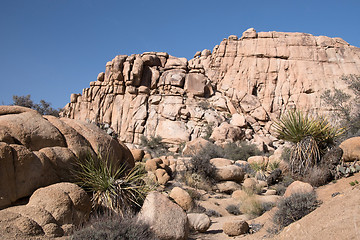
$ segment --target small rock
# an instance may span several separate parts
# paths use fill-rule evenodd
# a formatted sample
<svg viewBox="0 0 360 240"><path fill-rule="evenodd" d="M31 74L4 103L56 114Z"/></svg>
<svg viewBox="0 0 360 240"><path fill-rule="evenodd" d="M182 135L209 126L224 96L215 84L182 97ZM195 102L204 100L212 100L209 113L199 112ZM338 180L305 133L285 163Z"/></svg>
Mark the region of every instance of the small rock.
<svg viewBox="0 0 360 240"><path fill-rule="evenodd" d="M202 233L207 231L211 224L211 220L210 219L206 214L202 213L191 213L187 214L188 219L190 228L191 229Z"/></svg>
<svg viewBox="0 0 360 240"><path fill-rule="evenodd" d="M216 178L220 181L232 181L241 182L244 178L244 173L241 167L234 165L227 165L229 166L220 167L216 168Z"/></svg>
<svg viewBox="0 0 360 240"><path fill-rule="evenodd" d="M249 230L249 226L247 222L246 221L236 220L238 221L233 221L225 222L223 225L223 232L229 236L237 236L242 234L246 234Z"/></svg>
<svg viewBox="0 0 360 240"><path fill-rule="evenodd" d="M153 159L149 159L151 160L147 160L145 164L145 170L148 171L156 171L156 170L158 167L156 161Z"/></svg>
<svg viewBox="0 0 360 240"><path fill-rule="evenodd" d="M314 191L313 187L308 183L303 182L299 181L295 181L289 185L284 194L284 197L288 197L295 193L309 193Z"/></svg>
<svg viewBox="0 0 360 240"><path fill-rule="evenodd" d="M161 169L157 169L155 172L156 177L159 184L163 185L167 183L170 178L170 177L166 171L167 170Z"/></svg>
<svg viewBox="0 0 360 240"><path fill-rule="evenodd" d="M174 187L171 191L169 196L183 209L186 211L190 210L193 206L193 201L191 197L188 192L183 189L179 187Z"/></svg>
<svg viewBox="0 0 360 240"><path fill-rule="evenodd" d="M136 162L138 162L142 161L142 160L144 156L145 155L144 150L140 149L132 149L130 150L134 158L135 163Z"/></svg>
<svg viewBox="0 0 360 240"><path fill-rule="evenodd" d="M255 189L255 188L257 184L257 180L253 178L247 178L247 180L246 178L242 184L243 188L250 189Z"/></svg>
<svg viewBox="0 0 360 240"><path fill-rule="evenodd" d="M221 182L215 185L217 191L218 189L218 192L226 193L230 194L235 191L241 189L241 186L237 183L233 181L223 181L225 182Z"/></svg>

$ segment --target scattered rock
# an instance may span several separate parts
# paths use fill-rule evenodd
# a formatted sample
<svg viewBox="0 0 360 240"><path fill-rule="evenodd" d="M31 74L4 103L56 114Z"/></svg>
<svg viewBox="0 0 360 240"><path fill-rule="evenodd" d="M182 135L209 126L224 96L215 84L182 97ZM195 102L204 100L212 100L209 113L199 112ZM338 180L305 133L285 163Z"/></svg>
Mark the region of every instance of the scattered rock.
<svg viewBox="0 0 360 240"><path fill-rule="evenodd" d="M132 149L130 150L134 158L135 163L136 162L138 162L142 161L142 160L144 156L145 155L144 150L140 149Z"/></svg>
<svg viewBox="0 0 360 240"><path fill-rule="evenodd" d="M342 155L343 160L347 162L350 161L360 160L360 137L352 137L354 138L350 138L341 143L339 147L343 150L343 157Z"/></svg>
<svg viewBox="0 0 360 240"><path fill-rule="evenodd" d="M203 233L207 231L211 224L211 220L210 219L206 214L202 213L188 213L187 215L190 229L198 232Z"/></svg>
<svg viewBox="0 0 360 240"><path fill-rule="evenodd" d="M229 236L237 236L248 233L249 229L249 226L247 222L246 221L238 220L237 221L233 221L225 222L223 225L223 232Z"/></svg>
<svg viewBox="0 0 360 240"><path fill-rule="evenodd" d="M220 181L231 181L242 182L243 178L244 180L244 175L245 175L241 167L234 165L226 165L228 166L221 167L217 167L216 170L216 178Z"/></svg>
<svg viewBox="0 0 360 240"><path fill-rule="evenodd" d="M174 187L171 191L169 196L183 209L186 211L191 210L194 204L192 199L188 192L183 189L179 187Z"/></svg>
<svg viewBox="0 0 360 240"><path fill-rule="evenodd" d="M308 183L303 182L299 181L295 181L289 185L285 192L283 196L286 197L288 197L295 193L309 193L314 191L314 188Z"/></svg>

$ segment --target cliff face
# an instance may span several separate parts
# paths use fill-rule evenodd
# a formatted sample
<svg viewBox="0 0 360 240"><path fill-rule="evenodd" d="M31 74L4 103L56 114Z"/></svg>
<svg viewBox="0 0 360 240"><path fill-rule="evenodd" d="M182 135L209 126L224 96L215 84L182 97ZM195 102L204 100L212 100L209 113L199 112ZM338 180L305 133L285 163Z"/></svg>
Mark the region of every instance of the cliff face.
<svg viewBox="0 0 360 240"><path fill-rule="evenodd" d="M205 50L196 53L193 59L177 58L164 53L150 52L128 56L120 55L107 63L105 72L98 75L97 81L91 82L90 87L83 89L83 94L71 94L71 102L65 106L62 115L71 118L109 124L118 134L121 140L128 143L139 143L141 135L149 136L160 135L166 142L175 143L187 141L206 134L209 125L216 127L227 121L246 134L237 134L251 139L254 135L268 135L273 120L280 116L287 109L295 107L310 111L322 112L324 108L320 95L327 89L346 89L346 84L340 79L342 75L360 74L360 49L350 45L340 38L318 37L303 33L257 32L253 29L248 29L240 39L233 35L224 40L211 51Z"/></svg>

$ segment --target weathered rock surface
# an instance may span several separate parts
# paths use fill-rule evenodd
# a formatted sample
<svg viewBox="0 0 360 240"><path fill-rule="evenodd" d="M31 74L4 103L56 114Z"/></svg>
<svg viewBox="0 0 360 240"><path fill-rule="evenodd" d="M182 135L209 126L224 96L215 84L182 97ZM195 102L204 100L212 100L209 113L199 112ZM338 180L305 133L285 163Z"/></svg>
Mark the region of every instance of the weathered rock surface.
<svg viewBox="0 0 360 240"><path fill-rule="evenodd" d="M170 200L164 195L158 192L152 192L147 195L141 210L139 214L139 219L150 225L151 230L152 229L159 239L170 240L170 239L179 240L183 240L187 239L189 232L189 226L187 216L181 207L174 203Z"/></svg>
<svg viewBox="0 0 360 240"><path fill-rule="evenodd" d="M188 219L190 228L191 229L202 233L207 231L211 224L211 220L210 219L206 214L202 213L191 213L187 214Z"/></svg>
<svg viewBox="0 0 360 240"><path fill-rule="evenodd" d="M77 157L83 157L89 154L94 154L99 151L104 156L109 156L109 159L117 164L127 163L130 167L134 166L134 162L131 154L127 147L117 141L94 125L76 120L65 118L57 118L50 116L42 116L35 111L27 108L15 106L0 106L0 209L9 206L17 200L24 197L29 197L34 191L40 187L44 187L62 181L73 181L71 171L74 167Z"/></svg>
<svg viewBox="0 0 360 240"><path fill-rule="evenodd" d="M343 156L342 156L344 161L351 161L360 160L360 137L352 137L354 138L350 138L341 143L339 147L343 150Z"/></svg>
<svg viewBox="0 0 360 240"><path fill-rule="evenodd" d="M226 234L229 236L236 236L247 233L249 230L249 226L247 222L246 221L236 220L238 221L233 221L225 222L223 226L223 230L225 234Z"/></svg>
<svg viewBox="0 0 360 240"><path fill-rule="evenodd" d="M89 197L85 191L75 184L69 183L59 183L43 188L36 190L31 197L28 204L8 208L0 211L0 239L10 239L14 238L21 239L27 239L32 236L44 236L49 238L60 237L69 233L69 228L74 229L88 219L91 209L91 202Z"/></svg>
<svg viewBox="0 0 360 240"><path fill-rule="evenodd" d="M341 39L302 33L268 32L257 32L253 29L249 29L239 38L233 35L224 40L211 51L198 52L193 59L176 58L165 53L150 52L128 56L119 55L106 64L105 72L99 74L96 81L90 83L90 88L85 88L81 94L72 95L70 103L65 106L62 116L82 120L107 123L115 130L123 142L139 144L141 135L151 136L160 135L168 143L178 143L191 140L201 136L207 136L210 128L217 127L226 120L241 131L233 136L241 139L245 128L245 137L249 139L255 133L259 136L266 136L271 133L272 122L283 113L296 105L299 109L321 112L329 111L319 97L327 89L346 89L347 85L339 78L343 75L360 74L360 50Z"/></svg>
<svg viewBox="0 0 360 240"><path fill-rule="evenodd" d="M194 204L192 199L188 192L183 189L179 187L174 187L171 191L169 196L183 209L186 211L190 210L193 206L193 204Z"/></svg>
<svg viewBox="0 0 360 240"><path fill-rule="evenodd" d="M295 181L289 185L284 194L284 197L289 197L293 194L298 193L310 193L314 191L314 188L308 183L303 182L299 181Z"/></svg>

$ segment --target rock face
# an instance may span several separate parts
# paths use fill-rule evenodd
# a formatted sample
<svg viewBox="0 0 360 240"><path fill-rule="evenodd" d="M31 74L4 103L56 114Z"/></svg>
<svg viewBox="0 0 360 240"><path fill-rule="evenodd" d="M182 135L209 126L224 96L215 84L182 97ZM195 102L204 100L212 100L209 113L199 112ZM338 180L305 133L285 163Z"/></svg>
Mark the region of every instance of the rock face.
<svg viewBox="0 0 360 240"><path fill-rule="evenodd" d="M72 94L70 103L65 106L62 116L82 120L87 120L109 124L119 135L123 142L139 144L141 135L150 136L158 135L171 144L195 139L200 136L206 136L208 127L217 127L227 119L231 124L225 128L232 130L228 133L235 139L241 139L245 136L241 129L246 128L245 137L250 138L255 133L259 135L269 135L272 122L288 109L295 107L310 111L326 111L331 109L325 108L320 96L327 89L346 89L346 84L339 78L343 75L360 74L360 50L341 39L322 36L315 36L304 33L262 32L257 33L254 29L248 29L241 38L233 35L214 47L213 51L206 50L197 53L193 59L176 58L165 53L150 52L128 56L120 55L108 62L104 73L100 73L96 81L90 83L90 88L85 88L81 94Z"/></svg>
<svg viewBox="0 0 360 240"><path fill-rule="evenodd" d="M105 156L109 154L110 160L120 164L126 163L131 167L135 165L131 154L127 147L121 144L94 125L76 120L61 118L57 118L50 116L42 116L35 111L24 107L6 106L0 106L0 209L10 205L21 198L30 196L36 189L62 181L69 181L73 180L71 173L77 157L83 157L89 154L94 154L99 151Z"/></svg>
<svg viewBox="0 0 360 240"><path fill-rule="evenodd" d="M47 187L38 189L31 197L28 204L8 208L0 211L0 235L1 239L9 239L16 236L19 239L27 239L31 236L44 236L49 238L60 237L68 234L76 227L84 222L88 218L91 211L91 202L89 197L85 191L75 184L69 183L59 183Z"/></svg>

